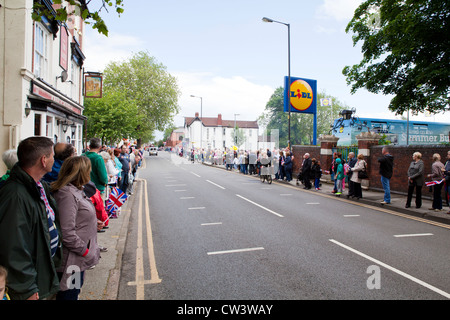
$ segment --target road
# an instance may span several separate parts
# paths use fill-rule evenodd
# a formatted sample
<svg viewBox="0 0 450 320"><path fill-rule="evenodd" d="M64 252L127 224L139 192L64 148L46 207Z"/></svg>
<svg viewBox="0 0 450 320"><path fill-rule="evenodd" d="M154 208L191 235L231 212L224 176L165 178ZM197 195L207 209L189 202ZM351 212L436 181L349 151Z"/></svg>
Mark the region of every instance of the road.
<svg viewBox="0 0 450 320"><path fill-rule="evenodd" d="M308 191L277 183L263 184L256 178L200 164L192 164L172 154L160 152L158 156L146 157L146 167L140 169L133 199L127 239L123 259L118 300L241 300L368 299L373 300L408 299L450 299L450 274L448 248L450 232L445 228L389 214L378 209L341 199L333 198L316 191Z"/></svg>

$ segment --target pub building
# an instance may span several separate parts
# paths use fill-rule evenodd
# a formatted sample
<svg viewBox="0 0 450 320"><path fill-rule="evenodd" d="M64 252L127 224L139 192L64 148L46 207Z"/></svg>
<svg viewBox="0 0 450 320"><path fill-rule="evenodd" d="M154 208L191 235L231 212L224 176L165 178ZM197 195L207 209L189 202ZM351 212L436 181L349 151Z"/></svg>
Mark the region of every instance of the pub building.
<svg viewBox="0 0 450 320"><path fill-rule="evenodd" d="M83 82L83 65L85 58L83 51L83 42L84 22L79 15L70 15L65 23L43 16L41 21L32 20L33 3L38 2L45 6L55 17L58 6L50 0L0 0L0 25L5 27L0 28L0 154L9 149L16 149L20 141L31 136L45 136L51 138L53 142L64 142L73 144L79 155L82 151L83 129L86 118L83 114L84 109ZM77 9L67 2L63 4L69 7L67 12ZM0 174L7 169L1 161ZM85 5L85 0L79 2Z"/></svg>

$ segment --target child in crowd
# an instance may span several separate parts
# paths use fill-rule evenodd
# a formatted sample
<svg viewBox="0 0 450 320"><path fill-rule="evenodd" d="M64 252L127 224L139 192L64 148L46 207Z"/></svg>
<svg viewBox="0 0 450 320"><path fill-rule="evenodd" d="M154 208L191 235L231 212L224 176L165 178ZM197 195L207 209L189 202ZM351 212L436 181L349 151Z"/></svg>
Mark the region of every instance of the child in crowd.
<svg viewBox="0 0 450 320"><path fill-rule="evenodd" d="M7 279L7 270L2 266L0 266L0 299L3 300L10 300L10 299L7 293L7 289L6 285Z"/></svg>
<svg viewBox="0 0 450 320"><path fill-rule="evenodd" d="M312 160L312 169L311 167L312 172L311 177L314 177L314 184L315 190L320 190L320 179L322 175L322 171L320 163L320 161L314 158Z"/></svg>

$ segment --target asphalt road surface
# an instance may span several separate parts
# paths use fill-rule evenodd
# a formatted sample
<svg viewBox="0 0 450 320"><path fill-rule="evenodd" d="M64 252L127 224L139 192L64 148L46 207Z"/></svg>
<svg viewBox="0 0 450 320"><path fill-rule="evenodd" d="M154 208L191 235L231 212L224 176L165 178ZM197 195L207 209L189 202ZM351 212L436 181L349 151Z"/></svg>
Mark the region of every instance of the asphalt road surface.
<svg viewBox="0 0 450 320"><path fill-rule="evenodd" d="M243 300L366 299L374 300L397 299L450 299L450 279L449 256L450 230L410 219L393 215L376 208L328 196L316 191L308 191L277 183L269 185L256 178L200 164L193 164L173 154L160 152L158 156L146 157L145 167L140 169L134 192L127 240L123 260L118 300Z"/></svg>

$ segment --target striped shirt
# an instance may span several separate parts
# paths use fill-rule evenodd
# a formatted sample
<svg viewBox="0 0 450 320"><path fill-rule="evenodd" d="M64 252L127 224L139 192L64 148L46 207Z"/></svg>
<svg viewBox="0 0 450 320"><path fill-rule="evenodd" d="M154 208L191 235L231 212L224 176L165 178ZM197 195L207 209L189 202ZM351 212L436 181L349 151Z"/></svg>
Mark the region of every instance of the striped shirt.
<svg viewBox="0 0 450 320"><path fill-rule="evenodd" d="M44 189L40 181L36 183L39 188L41 197L40 197L43 201L45 205L47 214L49 232L50 236L50 240L51 253L52 257L54 256L57 250L59 238L55 223L54 224L55 218L55 214L52 208L49 203Z"/></svg>

